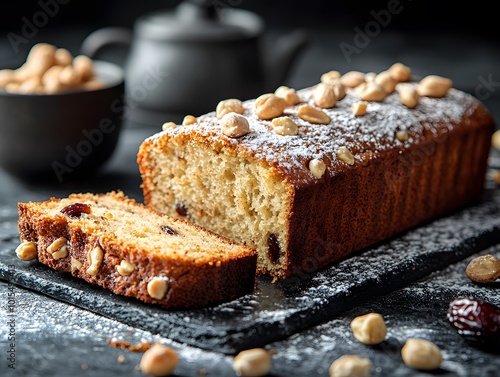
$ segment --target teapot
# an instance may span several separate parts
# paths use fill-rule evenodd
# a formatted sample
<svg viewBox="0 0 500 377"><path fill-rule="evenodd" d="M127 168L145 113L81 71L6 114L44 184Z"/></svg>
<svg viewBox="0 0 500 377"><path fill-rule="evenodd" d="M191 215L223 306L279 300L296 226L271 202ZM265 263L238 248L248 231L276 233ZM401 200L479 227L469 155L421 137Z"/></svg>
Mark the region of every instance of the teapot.
<svg viewBox="0 0 500 377"><path fill-rule="evenodd" d="M119 45L129 48L125 62L125 97L127 110L132 110L140 118L155 122L178 121L188 114L197 116L214 110L219 101L227 98L250 99L266 92L274 91L278 86L283 85L294 63L308 43L307 33L300 29L279 37L272 49L263 54L264 20L253 12L233 7L224 3L211 0L184 0L171 10L156 11L140 16L135 22L133 30L116 27L108 27L96 30L87 36L81 47L81 53L94 59L104 48Z"/></svg>

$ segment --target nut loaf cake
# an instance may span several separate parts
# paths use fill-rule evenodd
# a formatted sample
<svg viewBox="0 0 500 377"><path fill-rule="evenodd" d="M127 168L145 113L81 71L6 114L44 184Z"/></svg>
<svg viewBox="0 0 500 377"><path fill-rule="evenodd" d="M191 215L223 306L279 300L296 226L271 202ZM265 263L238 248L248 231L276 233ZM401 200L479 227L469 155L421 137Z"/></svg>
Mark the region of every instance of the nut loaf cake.
<svg viewBox="0 0 500 377"><path fill-rule="evenodd" d="M227 239L182 220L161 215L127 197L121 192L112 192L105 194L75 194L63 199L53 199L43 202L19 203L19 230L21 243L16 251L19 258L25 260L37 259L42 263L58 271L70 272L74 276L109 289L117 294L134 297L145 302L159 305L166 308L200 307L228 301L253 291L257 256L255 250Z"/></svg>
<svg viewBox="0 0 500 377"><path fill-rule="evenodd" d="M182 125L165 123L162 131L148 137L139 148L138 157L145 203L158 211L186 219L258 250L258 272L279 279L314 271L355 252L467 205L482 195L492 134L495 127L492 116L478 99L453 87L450 79L432 75L419 79L414 78L409 67L397 62L384 72L368 74L354 71L343 74L333 71L325 73L317 85L297 91L285 86L252 100L227 99L220 102L215 111L195 118L190 115Z"/></svg>

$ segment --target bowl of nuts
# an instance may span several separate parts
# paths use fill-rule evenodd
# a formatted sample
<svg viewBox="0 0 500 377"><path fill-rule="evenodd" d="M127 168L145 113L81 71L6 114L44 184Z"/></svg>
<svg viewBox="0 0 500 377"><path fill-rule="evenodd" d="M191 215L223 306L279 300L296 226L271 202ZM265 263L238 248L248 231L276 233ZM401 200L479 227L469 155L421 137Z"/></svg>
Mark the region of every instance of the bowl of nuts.
<svg viewBox="0 0 500 377"><path fill-rule="evenodd" d="M24 64L16 69L0 69L0 166L6 171L19 178L56 180L60 182L80 176L84 173L93 172L107 161L115 149L120 133L123 115L124 77L123 69L113 63L92 60L84 55L73 57L69 51L43 42L32 47Z"/></svg>

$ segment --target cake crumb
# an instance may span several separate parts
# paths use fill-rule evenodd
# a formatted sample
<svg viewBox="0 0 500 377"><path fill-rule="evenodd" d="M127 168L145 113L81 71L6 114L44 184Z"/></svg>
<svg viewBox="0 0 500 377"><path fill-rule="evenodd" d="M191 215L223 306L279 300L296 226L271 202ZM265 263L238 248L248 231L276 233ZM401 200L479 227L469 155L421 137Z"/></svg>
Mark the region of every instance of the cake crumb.
<svg viewBox="0 0 500 377"><path fill-rule="evenodd" d="M201 370L200 368L197 372L197 375L202 376L204 376L208 374L208 371L206 369L202 368Z"/></svg>
<svg viewBox="0 0 500 377"><path fill-rule="evenodd" d="M84 371L88 370L89 366L88 368L88 364L84 363L82 364L81 365L81 370L85 370Z"/></svg>
<svg viewBox="0 0 500 377"><path fill-rule="evenodd" d="M125 363L125 359L126 360L124 355L122 354L121 354L117 357L117 361L120 365L121 364Z"/></svg>
<svg viewBox="0 0 500 377"><path fill-rule="evenodd" d="M148 342L139 342L134 345L127 341L107 339L107 343L116 348L126 349L130 351L131 352L143 352L150 348L152 343Z"/></svg>

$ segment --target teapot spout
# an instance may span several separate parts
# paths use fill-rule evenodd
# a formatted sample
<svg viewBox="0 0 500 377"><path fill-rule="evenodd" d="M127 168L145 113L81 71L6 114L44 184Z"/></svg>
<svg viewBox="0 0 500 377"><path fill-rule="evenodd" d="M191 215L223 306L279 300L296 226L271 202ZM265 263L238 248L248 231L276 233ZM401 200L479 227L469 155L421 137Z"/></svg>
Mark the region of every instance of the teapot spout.
<svg viewBox="0 0 500 377"><path fill-rule="evenodd" d="M309 41L308 34L303 30L297 30L289 34L280 37L275 43L271 52L267 54L265 65L267 91L274 91L278 86L283 85L290 73L291 69L299 56L308 45Z"/></svg>

